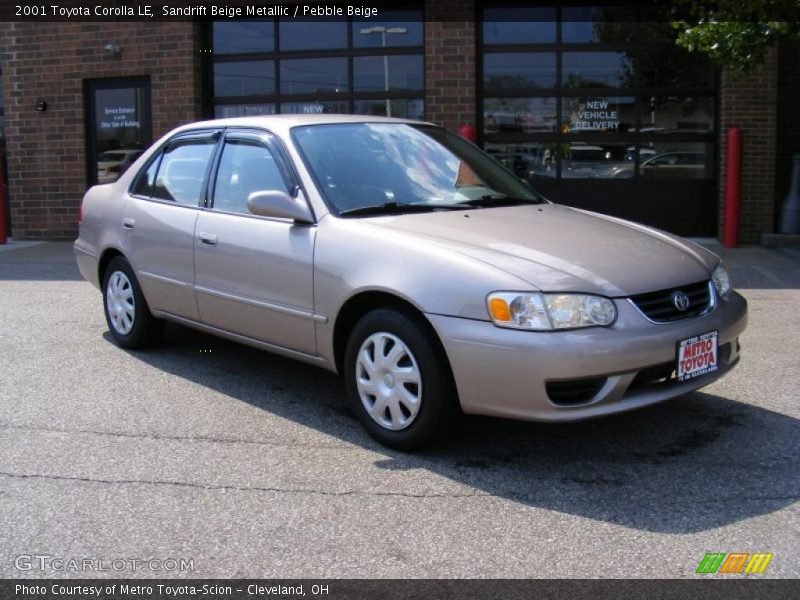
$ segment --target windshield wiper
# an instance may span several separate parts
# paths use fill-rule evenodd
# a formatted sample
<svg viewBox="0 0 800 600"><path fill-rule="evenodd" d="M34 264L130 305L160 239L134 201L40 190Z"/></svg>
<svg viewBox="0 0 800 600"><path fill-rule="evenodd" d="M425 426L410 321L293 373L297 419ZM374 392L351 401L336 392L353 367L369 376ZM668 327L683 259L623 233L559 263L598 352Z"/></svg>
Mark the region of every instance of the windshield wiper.
<svg viewBox="0 0 800 600"><path fill-rule="evenodd" d="M529 204L543 204L544 200L540 198L530 198L514 197L501 194L486 194L477 199L462 201L462 204L474 207L511 206Z"/></svg>
<svg viewBox="0 0 800 600"><path fill-rule="evenodd" d="M391 201L378 205L366 206L340 211L340 216L363 216L387 214L419 213L426 212L433 212L441 210L445 210L462 209L467 208L466 203L446 205L438 204L418 204L400 203Z"/></svg>

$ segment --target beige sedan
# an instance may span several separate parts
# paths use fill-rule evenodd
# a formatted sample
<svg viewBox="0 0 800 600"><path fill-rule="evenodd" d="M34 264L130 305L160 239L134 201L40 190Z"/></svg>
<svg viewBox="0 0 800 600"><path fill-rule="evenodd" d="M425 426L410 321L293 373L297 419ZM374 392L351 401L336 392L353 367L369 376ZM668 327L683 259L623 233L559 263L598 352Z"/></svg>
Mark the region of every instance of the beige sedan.
<svg viewBox="0 0 800 600"><path fill-rule="evenodd" d="M114 183L92 187L85 196L75 254L83 276L103 291L106 318L114 339L126 349L155 344L167 319L343 374L351 406L371 435L391 447L411 449L434 440L463 412L531 420L560 421L582 419L646 406L705 386L730 370L739 360L739 337L746 324L746 301L732 290L726 269L717 256L689 241L623 220L552 204L474 145L434 125L396 119L334 115L284 115L203 122L181 127L154 144Z"/></svg>

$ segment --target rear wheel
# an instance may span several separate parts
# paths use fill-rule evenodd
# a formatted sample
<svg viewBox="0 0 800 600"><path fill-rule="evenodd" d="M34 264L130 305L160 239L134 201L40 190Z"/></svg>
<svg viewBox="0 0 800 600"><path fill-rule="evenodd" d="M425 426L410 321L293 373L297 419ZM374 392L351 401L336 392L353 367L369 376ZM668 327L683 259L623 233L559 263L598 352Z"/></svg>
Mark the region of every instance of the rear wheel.
<svg viewBox="0 0 800 600"><path fill-rule="evenodd" d="M123 257L115 257L109 264L104 275L103 292L105 315L109 329L117 344L123 347L133 349L146 347L159 341L163 332L164 322L152 316L137 280L129 263Z"/></svg>
<svg viewBox="0 0 800 600"><path fill-rule="evenodd" d="M424 446L446 432L459 412L451 372L443 350L435 332L417 316L402 310L387 308L369 312L354 327L347 344L344 363L345 384L352 408L371 436L384 445L403 450L410 450Z"/></svg>

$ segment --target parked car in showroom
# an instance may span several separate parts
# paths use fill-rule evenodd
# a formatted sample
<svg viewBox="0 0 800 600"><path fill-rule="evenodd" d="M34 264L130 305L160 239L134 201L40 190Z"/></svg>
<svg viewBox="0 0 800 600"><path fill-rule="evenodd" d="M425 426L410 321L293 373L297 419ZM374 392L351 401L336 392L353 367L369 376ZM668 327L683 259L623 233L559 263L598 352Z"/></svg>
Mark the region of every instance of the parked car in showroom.
<svg viewBox="0 0 800 600"><path fill-rule="evenodd" d="M701 152L673 151L652 155L642 161L639 168L641 177L651 179L697 179L707 177L706 155ZM626 162L614 165L608 172L607 177L616 178L630 178L634 176L634 162ZM642 156L640 151L640 161Z"/></svg>
<svg viewBox="0 0 800 600"><path fill-rule="evenodd" d="M166 319L338 372L343 375L350 404L370 434L387 446L410 450L436 439L460 412L542 421L570 421L639 408L704 387L729 371L739 361L739 337L746 325L746 301L732 289L726 268L716 255L690 241L644 226L551 203L477 147L440 127L401 119L336 115L282 115L201 122L176 129L157 142L114 184L91 188L85 196L75 253L81 274L103 292L106 318L113 338L124 348L139 348L157 342Z"/></svg>

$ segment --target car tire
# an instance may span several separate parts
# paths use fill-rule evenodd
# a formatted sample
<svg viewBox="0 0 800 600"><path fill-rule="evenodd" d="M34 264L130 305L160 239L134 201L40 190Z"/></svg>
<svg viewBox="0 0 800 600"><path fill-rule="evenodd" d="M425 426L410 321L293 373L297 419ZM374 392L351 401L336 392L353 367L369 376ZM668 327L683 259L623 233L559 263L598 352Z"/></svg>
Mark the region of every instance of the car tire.
<svg viewBox="0 0 800 600"><path fill-rule="evenodd" d="M154 317L151 313L132 268L125 258L119 256L112 259L104 273L103 282L103 298L104 310L109 330L117 344L127 349L138 349L153 345L161 339L165 322Z"/></svg>
<svg viewBox="0 0 800 600"><path fill-rule="evenodd" d="M420 448L446 435L460 413L460 409L451 370L443 348L435 332L427 322L410 311L394 308L381 308L368 313L357 322L348 340L343 364L346 389L351 408L371 436L385 446L406 451Z"/></svg>

